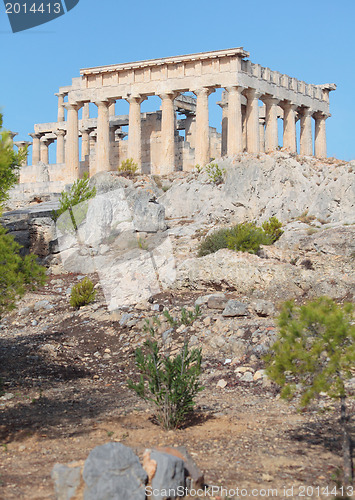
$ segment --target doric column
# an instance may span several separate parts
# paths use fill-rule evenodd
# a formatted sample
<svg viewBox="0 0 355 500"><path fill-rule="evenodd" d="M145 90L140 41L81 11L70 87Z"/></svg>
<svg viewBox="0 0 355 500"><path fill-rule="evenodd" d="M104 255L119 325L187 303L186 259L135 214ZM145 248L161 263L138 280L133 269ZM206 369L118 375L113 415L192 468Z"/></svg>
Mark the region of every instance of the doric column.
<svg viewBox="0 0 355 500"><path fill-rule="evenodd" d="M98 172L110 170L110 163L109 150L110 146L109 127L109 106L111 103L111 101L101 100L103 101L96 101L95 103L98 107L97 130L96 160L95 170L90 172L91 176Z"/></svg>
<svg viewBox="0 0 355 500"><path fill-rule="evenodd" d="M261 117L259 117L259 134L260 150L261 152L265 152L265 118Z"/></svg>
<svg viewBox="0 0 355 500"><path fill-rule="evenodd" d="M232 156L242 152L243 150L242 121L242 105L241 103L243 87L239 86L234 86L226 88L228 92L228 116L227 149L227 155Z"/></svg>
<svg viewBox="0 0 355 500"><path fill-rule="evenodd" d="M48 149L49 145L53 143L54 141L54 139L49 138L45 136L42 136L40 140L41 145L40 146L40 157L42 162L48 165L49 164L49 160Z"/></svg>
<svg viewBox="0 0 355 500"><path fill-rule="evenodd" d="M258 100L261 94L254 89L250 88L244 92L247 98L246 115L247 137L247 151L250 153L258 153L260 149L259 124L259 109Z"/></svg>
<svg viewBox="0 0 355 500"><path fill-rule="evenodd" d="M194 92L197 98L196 105L196 131L195 138L196 136L195 153L195 164L202 166L206 165L210 160L209 128L209 120L208 101L208 97L214 90L203 88L192 92Z"/></svg>
<svg viewBox="0 0 355 500"><path fill-rule="evenodd" d="M326 119L330 116L323 113L315 113L313 116L315 120L315 156L318 158L327 158L326 132Z"/></svg>
<svg viewBox="0 0 355 500"><path fill-rule="evenodd" d="M312 113L310 108L303 108L300 120L300 155L311 156L313 153L312 129Z"/></svg>
<svg viewBox="0 0 355 500"><path fill-rule="evenodd" d="M73 182L79 178L79 143L78 138L79 134L78 125L79 127L78 118L78 111L82 105L81 103L65 103L64 105L67 110L67 126L66 149L65 153L66 173L66 180L69 182Z"/></svg>
<svg viewBox="0 0 355 500"><path fill-rule="evenodd" d="M141 169L141 118L140 105L146 98L139 96L132 96L126 99L130 104L129 111L129 120L128 143L128 152L127 157L133 159L138 165Z"/></svg>
<svg viewBox="0 0 355 500"><path fill-rule="evenodd" d="M156 173L163 175L174 171L175 167L175 121L174 100L178 93L164 93L159 95L162 100L162 107L161 105L162 113L161 140L161 148L159 171Z"/></svg>
<svg viewBox="0 0 355 500"><path fill-rule="evenodd" d="M222 101L217 103L222 109L222 117L221 130L222 134L221 141L221 155L222 157L227 155L227 149L228 127L228 104L227 102L222 100Z"/></svg>
<svg viewBox="0 0 355 500"><path fill-rule="evenodd" d="M61 164L65 163L65 139L66 131L61 129L59 129L54 132L57 137L57 143L56 162L57 164Z"/></svg>
<svg viewBox="0 0 355 500"><path fill-rule="evenodd" d="M283 134L283 147L289 151L295 153L297 152L296 135L296 110L298 106L288 101L284 101L282 107L284 111Z"/></svg>
<svg viewBox="0 0 355 500"><path fill-rule="evenodd" d="M39 163L40 159L40 140L41 134L30 133L29 135L31 136L33 140L32 147L32 165L36 165Z"/></svg>
<svg viewBox="0 0 355 500"><path fill-rule="evenodd" d="M28 147L33 144L29 141L25 141L21 140L23 141L14 141L14 145L17 146L18 150L19 151L24 148L27 147L28 150ZM28 157L27 154L24 160L21 164L21 166L27 166L28 164Z"/></svg>
<svg viewBox="0 0 355 500"><path fill-rule="evenodd" d="M58 98L58 117L57 121L60 122L65 121L65 115L64 100L65 94L61 93L57 93L55 94Z"/></svg>
<svg viewBox="0 0 355 500"><path fill-rule="evenodd" d="M278 126L277 107L279 103L278 99L271 97L264 97L263 101L265 105L265 150L267 152L275 151L278 147Z"/></svg>

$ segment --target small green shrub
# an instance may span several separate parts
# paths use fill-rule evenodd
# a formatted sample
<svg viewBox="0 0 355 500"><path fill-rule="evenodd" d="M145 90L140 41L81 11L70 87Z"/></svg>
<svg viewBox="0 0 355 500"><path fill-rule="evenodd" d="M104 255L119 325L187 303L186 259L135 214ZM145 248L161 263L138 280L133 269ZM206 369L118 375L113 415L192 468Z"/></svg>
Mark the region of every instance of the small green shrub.
<svg viewBox="0 0 355 500"><path fill-rule="evenodd" d="M202 358L201 349L190 349L186 340L181 350L176 356L170 355L168 351L164 351L157 342L158 330L161 324L156 316L150 319L146 319L145 331L152 337L146 341L144 351L141 347L136 350L136 366L140 374L140 381L136 385L132 380L128 380L128 386L137 393L139 397L154 404L156 408L156 417L159 423L166 429L175 429L185 422L187 416L193 410L195 397L203 388L199 382ZM190 325L202 314L198 305L192 312L182 307L180 317L174 318L167 309L163 313L171 327L175 329L182 325Z"/></svg>
<svg viewBox="0 0 355 500"><path fill-rule="evenodd" d="M195 165L195 168L198 174L199 173L206 172L207 176L208 176L209 182L217 185L222 183L224 179L225 170L224 168L220 168L218 164L214 162L212 162L201 168L200 164Z"/></svg>
<svg viewBox="0 0 355 500"><path fill-rule="evenodd" d="M123 160L118 168L118 172L122 173L125 172L129 173L134 174L137 172L138 168L138 164L135 162L134 162L133 158L128 158L125 160Z"/></svg>
<svg viewBox="0 0 355 500"><path fill-rule="evenodd" d="M262 224L262 228L267 235L271 238L272 242L273 243L279 239L284 232L281 228L282 227L282 223L275 217L271 217L268 221L266 221Z"/></svg>
<svg viewBox="0 0 355 500"><path fill-rule="evenodd" d="M63 231L73 228L77 230L78 226L84 221L87 213L88 207L87 201L96 196L96 187L90 188L89 183L90 181L87 173L85 173L82 179L75 181L69 192L62 192L59 202L60 202L60 206L58 210L52 212L52 219L56 222L61 215L66 214L60 221L59 225L59 229ZM75 210L75 218L74 216L72 208L80 203L80 207Z"/></svg>
<svg viewBox="0 0 355 500"><path fill-rule="evenodd" d="M280 237L283 232L280 228L281 224L275 217L271 217L268 221L264 223L262 228L258 227L255 223L249 222L238 224L231 228L224 228L216 231L206 237L200 244L197 256L201 257L217 251L222 248L228 248L232 250L247 252L255 254L259 251L261 245L271 245Z"/></svg>
<svg viewBox="0 0 355 500"><path fill-rule="evenodd" d="M77 309L90 303L93 302L96 295L96 290L94 289L94 285L90 279L86 277L81 282L74 286L71 291L70 304L73 307Z"/></svg>
<svg viewBox="0 0 355 500"><path fill-rule="evenodd" d="M146 401L152 402L156 407L156 418L165 429L175 429L184 423L188 414L193 410L195 397L203 388L198 381L201 373L201 364L202 360L201 349L189 349L186 341L180 353L174 357L169 357L160 351L157 341L148 339L145 343L145 353L140 347L136 351L136 365L140 373L140 379L138 384L128 381L129 388L135 391L137 395Z"/></svg>

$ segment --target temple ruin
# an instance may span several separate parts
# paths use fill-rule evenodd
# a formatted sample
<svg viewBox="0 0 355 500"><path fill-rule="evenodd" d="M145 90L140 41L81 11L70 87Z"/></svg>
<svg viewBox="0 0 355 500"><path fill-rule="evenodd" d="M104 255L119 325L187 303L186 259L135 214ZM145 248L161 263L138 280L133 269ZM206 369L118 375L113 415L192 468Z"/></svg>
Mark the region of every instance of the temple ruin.
<svg viewBox="0 0 355 500"><path fill-rule="evenodd" d="M91 176L102 171L116 170L123 160L131 157L138 165L142 172L154 174L167 174L175 170L190 171L197 165L206 165L212 158L231 157L245 151L250 153L271 152L279 147L278 119L283 120L282 147L295 153L299 143L299 154L307 156L326 157L326 120L329 116L329 92L337 89L335 84L313 85L251 62L247 51L241 47L231 49L129 63L82 69L78 78L73 78L71 86L61 87L58 93L58 122L36 124L32 134L32 165L22 166L20 182L29 183L39 181L39 167L47 166L47 181L71 183L87 172ZM218 88L224 89L219 105L223 109L221 134L209 125L208 96ZM162 106L155 112L141 113L141 103L150 96L160 96ZM115 104L119 99L129 101L128 115L116 115ZM56 163L48 164L48 146L56 141ZM90 117L90 102L98 107L97 118ZM299 119L300 135L298 139L296 123ZM27 141L19 141L18 145L24 145Z"/></svg>

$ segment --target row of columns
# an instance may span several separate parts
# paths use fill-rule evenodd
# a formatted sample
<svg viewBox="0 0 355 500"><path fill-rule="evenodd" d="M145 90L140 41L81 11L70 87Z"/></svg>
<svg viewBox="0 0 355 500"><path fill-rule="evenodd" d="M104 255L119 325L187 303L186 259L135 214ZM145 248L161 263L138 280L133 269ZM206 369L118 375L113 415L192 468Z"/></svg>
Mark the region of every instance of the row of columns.
<svg viewBox="0 0 355 500"><path fill-rule="evenodd" d="M272 96L263 96L255 89L236 85L225 88L228 92L228 107L223 109L223 116L227 118L227 142L221 146L229 157L243 152L245 145L248 152L257 153L263 150L269 152L278 149L278 106L282 107L284 115L283 146L291 152L296 152L296 121L297 111L300 115L300 155L313 155L312 126L312 115L315 120L315 156L326 157L325 121L328 115L320 113L313 114L309 108L301 108L288 101L280 101ZM64 109L68 110L66 130L58 128L55 132L57 136L57 163L66 163L68 176L72 179L77 179L79 171L79 127L78 110L83 107L83 121L89 119L89 103L74 103L64 102L64 94L58 94L58 123L65 121ZM174 100L179 92L160 93L162 114L160 174L165 174L174 170L175 156L175 121ZM209 122L208 97L216 89L210 88L204 88L194 91L196 99L195 164L204 165L210 161L209 142ZM97 131L96 165L91 170L91 176L100 171L110 170L109 150L110 146L110 132L109 117L115 114L115 101L111 99L94 101L98 108ZM129 104L128 156L140 165L142 157L141 146L141 103L148 97L140 96L131 96L127 98ZM48 145L55 140L36 134L30 134L33 138L33 165L41 161L48 163ZM90 143L89 130L82 129L82 159L90 153ZM265 103L265 127L260 128L259 113L259 97ZM246 108L243 128L242 101L243 94L246 98Z"/></svg>

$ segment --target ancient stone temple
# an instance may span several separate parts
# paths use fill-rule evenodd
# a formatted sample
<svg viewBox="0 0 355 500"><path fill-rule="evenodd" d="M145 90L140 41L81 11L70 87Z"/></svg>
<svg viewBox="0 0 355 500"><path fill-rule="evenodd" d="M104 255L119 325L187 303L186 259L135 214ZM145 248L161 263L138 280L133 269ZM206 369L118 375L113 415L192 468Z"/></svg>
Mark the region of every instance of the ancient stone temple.
<svg viewBox="0 0 355 500"><path fill-rule="evenodd" d="M329 92L336 89L336 84L312 85L248 61L249 54L241 47L231 49L129 63L82 69L78 78L74 78L71 86L61 87L58 93L58 120L54 123L35 124L32 134L32 166L22 166L21 182L35 182L38 177L38 168L48 165L46 174L51 181L72 182L87 172L91 176L101 171L116 170L123 160L132 157L143 173L166 174L175 170L192 170L196 164L204 165L214 158L225 156L231 157L244 151L252 153L271 152L280 145L291 152L296 152L299 144L299 155L326 157L326 120L329 116ZM222 133L209 126L209 95L219 88L224 89L219 104L223 110ZM159 96L162 104L157 112L141 113L141 103L150 96ZM116 115L115 103L119 100L126 100L129 104L129 115ZM48 164L48 146L56 140L56 164ZM97 105L97 118L90 117L90 103ZM283 138L279 138L278 120L283 120ZM295 127L298 120L301 126Z"/></svg>

